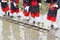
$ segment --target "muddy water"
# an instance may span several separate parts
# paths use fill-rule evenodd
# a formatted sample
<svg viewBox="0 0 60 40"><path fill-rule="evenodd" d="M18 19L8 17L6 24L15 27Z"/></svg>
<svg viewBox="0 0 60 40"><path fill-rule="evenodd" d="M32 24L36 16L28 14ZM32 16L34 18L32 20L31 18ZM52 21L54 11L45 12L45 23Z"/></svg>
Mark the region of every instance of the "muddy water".
<svg viewBox="0 0 60 40"><path fill-rule="evenodd" d="M2 40L55 40L53 32L46 32L44 33L30 28L27 28L27 26L21 26L24 24L17 25L19 24L14 24L13 22L9 22L6 20L7 21L1 20L1 22L0 22L2 26L1 26L0 30L1 32L0 36L1 34ZM2 32L1 30L2 28ZM42 29L42 31L43 31L43 30Z"/></svg>
<svg viewBox="0 0 60 40"><path fill-rule="evenodd" d="M28 28L21 25L22 24L18 25L10 22L4 21L1 22L3 23L2 30L3 28L2 32L3 40L38 40L43 39L41 40L47 40L47 35L45 35L45 33L40 32L33 29ZM44 38L45 36L45 39Z"/></svg>
<svg viewBox="0 0 60 40"><path fill-rule="evenodd" d="M9 35L10 37L10 27L9 29L10 25L10 22L3 21L3 27L2 25L3 31L2 30L3 40L10 40Z"/></svg>

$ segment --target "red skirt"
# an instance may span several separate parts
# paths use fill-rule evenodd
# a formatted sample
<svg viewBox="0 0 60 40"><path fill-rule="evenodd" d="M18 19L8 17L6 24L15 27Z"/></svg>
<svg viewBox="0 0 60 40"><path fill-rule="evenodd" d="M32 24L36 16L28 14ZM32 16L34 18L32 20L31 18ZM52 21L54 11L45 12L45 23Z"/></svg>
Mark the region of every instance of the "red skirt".
<svg viewBox="0 0 60 40"><path fill-rule="evenodd" d="M7 3L5 2L1 2L1 7L3 12L5 12L9 10L9 7Z"/></svg>

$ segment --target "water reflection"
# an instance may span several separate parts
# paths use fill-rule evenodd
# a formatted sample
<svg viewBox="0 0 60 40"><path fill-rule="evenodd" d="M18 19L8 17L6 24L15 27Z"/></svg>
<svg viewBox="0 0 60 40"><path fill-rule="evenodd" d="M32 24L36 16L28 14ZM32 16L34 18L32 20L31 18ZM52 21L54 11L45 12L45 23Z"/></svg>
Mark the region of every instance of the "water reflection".
<svg viewBox="0 0 60 40"><path fill-rule="evenodd" d="M28 28L24 26L22 26L23 24L18 25L11 22L6 21L2 20L0 20L0 24L1 22L0 27L0 39L3 40L55 40L55 37L56 38L56 40L59 38L57 38L55 36L55 32L56 32L56 34L59 32L57 31L53 32L55 31L51 30L50 32L45 32L45 33L38 31L37 31L33 29ZM56 36L57 36L60 34L57 35Z"/></svg>

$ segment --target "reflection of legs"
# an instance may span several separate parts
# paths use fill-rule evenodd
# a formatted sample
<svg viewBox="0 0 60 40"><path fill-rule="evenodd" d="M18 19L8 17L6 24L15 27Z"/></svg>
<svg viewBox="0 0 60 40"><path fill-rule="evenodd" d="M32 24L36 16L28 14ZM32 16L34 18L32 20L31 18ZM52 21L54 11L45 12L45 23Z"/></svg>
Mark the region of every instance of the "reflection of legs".
<svg viewBox="0 0 60 40"><path fill-rule="evenodd" d="M39 33L39 40L47 40L47 33L45 32L44 34L43 30L40 30ZM41 31L43 32L40 32Z"/></svg>
<svg viewBox="0 0 60 40"><path fill-rule="evenodd" d="M24 30L25 32L24 27L22 23L20 26L20 40L25 40L25 35Z"/></svg>
<svg viewBox="0 0 60 40"><path fill-rule="evenodd" d="M10 40L14 40L14 37L12 27L12 22L10 25L10 32L11 36L9 36Z"/></svg>
<svg viewBox="0 0 60 40"><path fill-rule="evenodd" d="M9 35L10 37L10 28L9 27L10 23L8 22L3 21L4 25L3 23L3 31L2 32L3 36L3 40L10 40ZM6 24L7 24L7 25L6 26Z"/></svg>
<svg viewBox="0 0 60 40"><path fill-rule="evenodd" d="M3 27L3 22L4 21L0 20L0 40L3 40L3 33L2 35Z"/></svg>
<svg viewBox="0 0 60 40"><path fill-rule="evenodd" d="M15 24L12 24L12 28L14 37L16 40L20 40L20 30L19 25Z"/></svg>
<svg viewBox="0 0 60 40"><path fill-rule="evenodd" d="M47 40L55 40L55 29L51 29L48 33L47 31Z"/></svg>
<svg viewBox="0 0 60 40"><path fill-rule="evenodd" d="M56 40L60 40L60 35L59 37L60 33L60 29L56 30L55 30L54 34L55 32L55 38Z"/></svg>

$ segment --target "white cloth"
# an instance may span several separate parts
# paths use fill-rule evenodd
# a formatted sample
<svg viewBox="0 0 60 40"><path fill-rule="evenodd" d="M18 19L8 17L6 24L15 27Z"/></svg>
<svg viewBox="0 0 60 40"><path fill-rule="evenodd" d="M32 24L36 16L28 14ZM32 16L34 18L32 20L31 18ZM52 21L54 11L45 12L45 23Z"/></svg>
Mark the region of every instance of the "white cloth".
<svg viewBox="0 0 60 40"><path fill-rule="evenodd" d="M29 6L26 6L25 9L28 13L29 10Z"/></svg>
<svg viewBox="0 0 60 40"><path fill-rule="evenodd" d="M15 7L16 5L16 3L12 3L14 4Z"/></svg>

